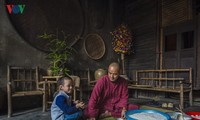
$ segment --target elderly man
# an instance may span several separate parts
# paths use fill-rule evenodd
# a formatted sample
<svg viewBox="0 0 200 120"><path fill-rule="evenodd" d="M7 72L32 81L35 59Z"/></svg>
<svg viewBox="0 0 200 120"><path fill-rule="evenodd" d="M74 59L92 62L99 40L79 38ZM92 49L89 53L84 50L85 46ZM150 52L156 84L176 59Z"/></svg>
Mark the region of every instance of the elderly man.
<svg viewBox="0 0 200 120"><path fill-rule="evenodd" d="M85 110L85 116L89 118L91 120L95 120L99 118L109 117L110 116L118 118L124 118L126 110L138 109L138 106L136 105L131 104L127 104L128 96L128 89L127 84L125 79L119 76L120 69L119 64L114 62L109 65L108 71L108 75L106 75L100 78L97 82L92 92L91 96L89 100L88 106Z"/></svg>

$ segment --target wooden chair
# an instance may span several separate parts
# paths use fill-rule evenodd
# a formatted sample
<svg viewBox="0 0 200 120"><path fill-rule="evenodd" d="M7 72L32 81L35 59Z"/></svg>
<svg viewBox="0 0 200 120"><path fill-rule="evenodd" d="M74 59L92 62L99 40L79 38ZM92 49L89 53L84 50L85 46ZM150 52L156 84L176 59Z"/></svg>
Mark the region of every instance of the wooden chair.
<svg viewBox="0 0 200 120"><path fill-rule="evenodd" d="M90 94L93 88L95 83L94 80L92 82L91 75L91 71L88 67L87 69L77 70L72 71L72 74L76 76L79 76L80 78L81 83L80 84L81 93L80 94L80 100L84 99L88 99L90 96ZM84 96L85 98L83 98L83 94L85 94L85 96Z"/></svg>
<svg viewBox="0 0 200 120"><path fill-rule="evenodd" d="M13 105L12 106L13 100L12 98L17 97L37 95L43 95L43 113L45 110L45 94L43 88L39 88L39 68L37 67L33 68L19 67L8 66L7 69L7 86L8 104L8 117L11 117L12 113L12 109Z"/></svg>
<svg viewBox="0 0 200 120"><path fill-rule="evenodd" d="M49 108L52 103L55 96L55 92L56 94L58 90L57 81L60 77L63 77L61 76L43 76L42 79L43 77L43 81L39 83L42 84L45 91L46 98L45 105L45 110L46 112L47 108ZM70 76L74 82L73 100L77 100L77 92L80 92L80 101L82 98L81 99L82 95L82 88L80 86L80 77L78 76L70 75Z"/></svg>
<svg viewBox="0 0 200 120"><path fill-rule="evenodd" d="M45 99L46 97L45 101L46 100L44 104L45 104L45 110L46 112L47 108L49 108L53 101L55 93L56 93L58 88L57 85L57 80L62 76L42 76L42 80L43 78L42 82L38 83L44 86L43 87L43 88L45 92Z"/></svg>
<svg viewBox="0 0 200 120"><path fill-rule="evenodd" d="M80 94L79 92L80 96L79 97L81 101L82 97L81 99L82 95L82 87L80 85L80 77L71 75L70 77L73 79L74 83L74 87L73 96L73 100L77 100L77 93L79 90Z"/></svg>

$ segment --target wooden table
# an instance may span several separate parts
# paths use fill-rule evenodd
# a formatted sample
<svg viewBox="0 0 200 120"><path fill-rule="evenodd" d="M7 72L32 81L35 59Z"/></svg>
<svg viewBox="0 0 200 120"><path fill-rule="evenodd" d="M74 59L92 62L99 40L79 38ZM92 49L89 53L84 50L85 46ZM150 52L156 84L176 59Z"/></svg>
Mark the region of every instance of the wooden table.
<svg viewBox="0 0 200 120"><path fill-rule="evenodd" d="M41 82L39 82L43 84L43 88L45 92L46 97L46 101L45 102L46 106L45 110L47 110L48 106L52 104L54 96L55 92L56 94L57 88L57 80L62 76L44 76L42 77L43 81Z"/></svg>

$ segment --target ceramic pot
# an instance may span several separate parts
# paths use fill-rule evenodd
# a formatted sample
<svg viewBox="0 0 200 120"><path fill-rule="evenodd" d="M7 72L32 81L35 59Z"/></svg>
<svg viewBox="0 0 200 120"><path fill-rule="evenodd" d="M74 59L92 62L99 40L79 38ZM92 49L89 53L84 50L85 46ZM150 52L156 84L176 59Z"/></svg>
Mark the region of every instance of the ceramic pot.
<svg viewBox="0 0 200 120"><path fill-rule="evenodd" d="M51 69L47 69L47 74L48 76L52 76L53 74L52 70Z"/></svg>
<svg viewBox="0 0 200 120"><path fill-rule="evenodd" d="M101 69L98 69L95 71L95 75L93 76L95 76L95 80L97 80L101 77L107 74L106 70L99 68Z"/></svg>

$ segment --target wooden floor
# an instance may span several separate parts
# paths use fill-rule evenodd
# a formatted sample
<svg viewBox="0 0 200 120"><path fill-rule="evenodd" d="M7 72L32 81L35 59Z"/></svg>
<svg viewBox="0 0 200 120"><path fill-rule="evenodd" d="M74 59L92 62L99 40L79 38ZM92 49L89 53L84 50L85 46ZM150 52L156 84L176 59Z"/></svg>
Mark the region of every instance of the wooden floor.
<svg viewBox="0 0 200 120"><path fill-rule="evenodd" d="M13 117L9 118L7 118L7 114L0 114L0 120L51 120L51 117L50 110L46 111L48 112L42 112L42 106L41 108L37 108L29 110L24 111L22 112L18 112L13 114ZM199 103L195 103L197 104L194 104L194 106L185 108L184 110L185 112L188 111L199 111L200 109L200 105ZM150 100L140 99L141 100L133 99L129 99L129 102L132 103L140 103L138 104L142 105L148 102Z"/></svg>
<svg viewBox="0 0 200 120"><path fill-rule="evenodd" d="M7 118L7 115L4 115L0 116L0 120L51 120L50 111L44 112L42 112L42 108L38 108L30 110L23 112L15 113L13 117L9 118ZM196 106L194 107L195 106L187 108L186 107L185 111L198 111L200 110L200 106Z"/></svg>
<svg viewBox="0 0 200 120"><path fill-rule="evenodd" d="M6 115L2 115L0 116L0 120L51 120L51 118L50 111L44 112L42 112L42 107L40 108L36 108L34 109L21 112L16 113L15 112L11 118L7 118L7 113Z"/></svg>

